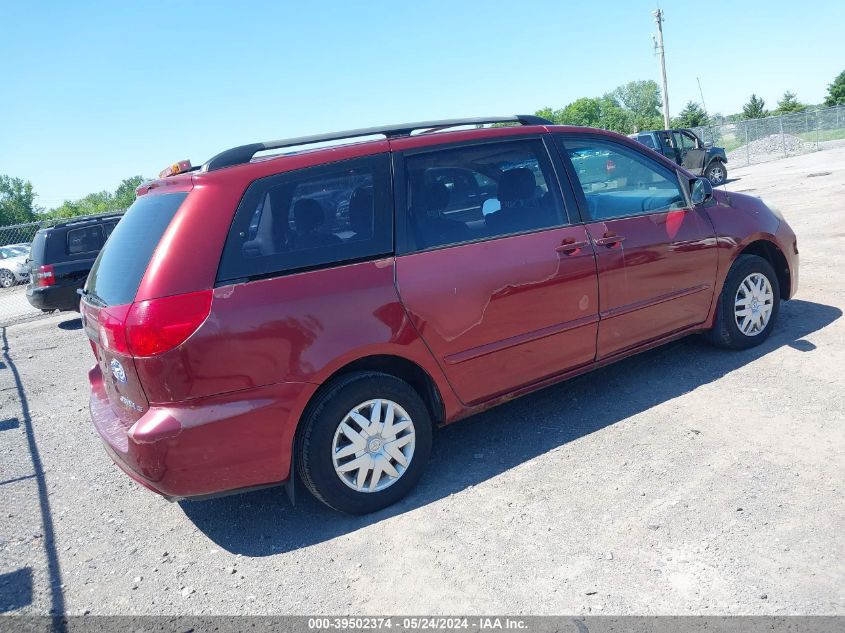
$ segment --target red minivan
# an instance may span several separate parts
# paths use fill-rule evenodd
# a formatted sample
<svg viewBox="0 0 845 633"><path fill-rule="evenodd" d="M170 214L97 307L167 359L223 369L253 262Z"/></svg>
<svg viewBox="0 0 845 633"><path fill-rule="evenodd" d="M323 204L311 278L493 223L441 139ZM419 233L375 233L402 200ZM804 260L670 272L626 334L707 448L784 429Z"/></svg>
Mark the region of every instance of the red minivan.
<svg viewBox="0 0 845 633"><path fill-rule="evenodd" d="M82 294L83 323L97 361L90 373L92 419L112 459L137 482L170 499L205 496L300 480L323 502L341 511L366 514L403 497L420 478L431 450L433 429L507 400L696 331L723 347L741 349L761 343L773 329L779 304L797 291L797 238L781 216L755 197L712 190L710 184L626 137L594 129L556 126L534 116L415 123L248 145L226 150L196 169L183 162L137 190L137 199L115 229L95 263Z"/></svg>

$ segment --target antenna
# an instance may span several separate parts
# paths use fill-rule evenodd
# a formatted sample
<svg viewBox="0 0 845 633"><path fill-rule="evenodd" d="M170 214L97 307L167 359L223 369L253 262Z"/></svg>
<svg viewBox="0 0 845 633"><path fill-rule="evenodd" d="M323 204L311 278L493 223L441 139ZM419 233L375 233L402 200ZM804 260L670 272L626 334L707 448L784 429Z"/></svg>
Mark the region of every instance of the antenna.
<svg viewBox="0 0 845 633"><path fill-rule="evenodd" d="M706 104L704 98L700 80L698 77L696 77L699 89L701 100L705 115L708 119L709 121L709 116L707 112Z"/></svg>

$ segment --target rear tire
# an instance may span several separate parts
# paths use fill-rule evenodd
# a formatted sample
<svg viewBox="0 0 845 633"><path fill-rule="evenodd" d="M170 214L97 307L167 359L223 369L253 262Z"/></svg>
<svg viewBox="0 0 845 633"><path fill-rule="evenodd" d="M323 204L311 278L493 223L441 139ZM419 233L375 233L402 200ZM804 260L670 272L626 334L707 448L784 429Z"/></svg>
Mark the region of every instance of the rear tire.
<svg viewBox="0 0 845 633"><path fill-rule="evenodd" d="M767 260L755 255L740 255L733 264L726 277L723 288L718 300L715 323L712 329L705 334L709 341L717 346L730 349L746 349L760 344L767 339L773 328L779 311L780 291L778 280L774 270Z"/></svg>
<svg viewBox="0 0 845 633"><path fill-rule="evenodd" d="M705 177L710 181L713 186L724 184L727 179L727 170L724 164L718 160L713 160L707 167L705 171Z"/></svg>
<svg viewBox="0 0 845 633"><path fill-rule="evenodd" d="M374 372L355 372L341 377L327 385L306 410L295 450L299 473L304 484L315 497L333 509L352 514L365 514L385 508L405 496L420 479L430 455L432 442L432 422L427 407L417 392L407 383L391 375Z"/></svg>

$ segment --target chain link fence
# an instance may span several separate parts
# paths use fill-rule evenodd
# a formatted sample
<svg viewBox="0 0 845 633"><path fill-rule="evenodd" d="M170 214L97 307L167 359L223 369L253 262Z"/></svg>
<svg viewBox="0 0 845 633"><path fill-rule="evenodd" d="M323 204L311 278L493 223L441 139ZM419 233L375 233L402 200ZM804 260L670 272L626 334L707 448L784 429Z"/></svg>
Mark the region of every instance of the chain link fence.
<svg viewBox="0 0 845 633"><path fill-rule="evenodd" d="M693 129L704 141L726 149L729 166L739 167L817 151L832 147L845 146L845 105L809 111L787 115L745 120L732 123L699 127Z"/></svg>
<svg viewBox="0 0 845 633"><path fill-rule="evenodd" d="M73 221L82 221L114 214L110 213L69 218L54 218L28 223L5 226L0 226L0 327L42 316L44 313L30 305L26 297L26 286L30 278L30 256L31 244L38 230Z"/></svg>

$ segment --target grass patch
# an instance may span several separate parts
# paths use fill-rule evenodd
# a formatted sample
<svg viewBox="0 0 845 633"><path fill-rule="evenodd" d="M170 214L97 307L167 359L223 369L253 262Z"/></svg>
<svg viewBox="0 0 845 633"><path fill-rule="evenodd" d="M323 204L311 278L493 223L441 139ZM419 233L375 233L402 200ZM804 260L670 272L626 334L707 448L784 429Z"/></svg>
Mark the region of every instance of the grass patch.
<svg viewBox="0 0 845 633"><path fill-rule="evenodd" d="M840 140L845 139L845 128L839 128L841 129L827 130L819 130L817 135L816 131L800 133L796 135L804 141L811 143L815 143L817 139L821 142L833 140Z"/></svg>

